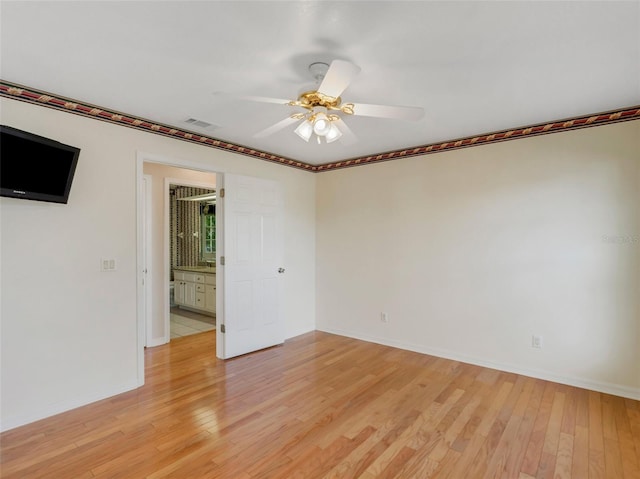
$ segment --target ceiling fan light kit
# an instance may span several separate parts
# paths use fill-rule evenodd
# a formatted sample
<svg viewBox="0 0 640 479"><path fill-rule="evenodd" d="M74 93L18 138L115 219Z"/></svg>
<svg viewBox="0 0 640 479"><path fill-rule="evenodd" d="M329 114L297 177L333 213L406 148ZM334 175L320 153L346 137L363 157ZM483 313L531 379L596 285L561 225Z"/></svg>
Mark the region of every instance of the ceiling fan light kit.
<svg viewBox="0 0 640 479"><path fill-rule="evenodd" d="M360 68L352 63L341 60L334 60L330 66L322 62L311 63L309 70L319 84L318 89L302 93L296 100L282 100L271 98L250 96L244 98L248 100L279 104L307 109L308 113L297 113L254 135L256 137L266 137L298 120L303 120L294 131L300 138L308 142L314 132L320 145L322 136L328 144L340 139L345 145L355 142L355 137L339 114L410 120L417 120L423 117L424 111L419 107L393 106L347 103L343 104L340 96L355 76L360 72Z"/></svg>
<svg viewBox="0 0 640 479"><path fill-rule="evenodd" d="M303 115L303 120L294 131L299 137L308 142L311 137L315 132L319 144L324 136L326 143L331 143L341 138L342 133L335 123L340 118L335 115L328 115L322 111L315 112L310 115ZM300 118L297 116L291 116L295 119Z"/></svg>

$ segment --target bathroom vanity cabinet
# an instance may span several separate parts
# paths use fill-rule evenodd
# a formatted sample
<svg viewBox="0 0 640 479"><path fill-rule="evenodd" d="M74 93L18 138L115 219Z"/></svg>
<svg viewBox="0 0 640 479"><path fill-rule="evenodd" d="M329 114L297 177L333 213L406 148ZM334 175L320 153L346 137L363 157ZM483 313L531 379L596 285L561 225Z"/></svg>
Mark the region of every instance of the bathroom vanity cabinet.
<svg viewBox="0 0 640 479"><path fill-rule="evenodd" d="M174 271L174 300L177 305L203 312L211 314L215 314L216 306L216 277L215 273L184 271Z"/></svg>

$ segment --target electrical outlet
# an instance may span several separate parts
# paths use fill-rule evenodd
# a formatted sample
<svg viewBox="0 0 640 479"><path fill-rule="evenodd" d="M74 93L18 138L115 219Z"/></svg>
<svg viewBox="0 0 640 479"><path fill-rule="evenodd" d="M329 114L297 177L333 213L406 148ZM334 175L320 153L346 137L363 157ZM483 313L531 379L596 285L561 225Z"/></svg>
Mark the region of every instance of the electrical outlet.
<svg viewBox="0 0 640 479"><path fill-rule="evenodd" d="M543 347L543 337L539 335L532 335L532 341L531 346L534 348L538 349L542 349Z"/></svg>
<svg viewBox="0 0 640 479"><path fill-rule="evenodd" d="M388 323L388 314L386 312L382 312L381 315L381 321L384 323Z"/></svg>

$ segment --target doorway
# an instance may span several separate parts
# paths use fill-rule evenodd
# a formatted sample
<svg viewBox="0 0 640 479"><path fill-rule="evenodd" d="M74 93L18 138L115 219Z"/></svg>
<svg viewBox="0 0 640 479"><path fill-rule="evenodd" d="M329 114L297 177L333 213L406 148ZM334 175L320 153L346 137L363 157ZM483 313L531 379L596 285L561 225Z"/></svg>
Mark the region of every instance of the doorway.
<svg viewBox="0 0 640 479"><path fill-rule="evenodd" d="M204 332L216 330L216 306L216 217L217 189L194 186L192 182L169 183L169 213L165 218L169 223L169 256L170 278L169 322L170 340Z"/></svg>
<svg viewBox="0 0 640 479"><path fill-rule="evenodd" d="M142 333L140 361L144 363L144 346L151 347L167 343L171 340L171 303L175 304L176 270L172 266L172 247L175 251L178 243L171 241L171 200L170 193L171 185L175 185L203 192L215 191L217 187L217 173L171 165L161 160L149 159L147 155L139 155L139 178L147 177L147 184L151 184L150 201L139 203L139 208L143 208L147 203L150 210L139 216L149 218L148 238L144 244L139 239L139 269L141 280L138 285L146 283L146 287L140 287L139 313L141 319L139 329ZM183 327L178 329L177 335L184 335L189 329L212 330L214 319L208 319L209 324L191 323L197 313L211 318L218 310L211 301L211 294L203 296L210 301L202 300L205 287L210 294L212 284L216 289L218 281L210 276L215 276L215 250L211 250L207 257L200 257L198 253L189 255L182 253L180 266L205 267L209 269L198 273L183 271L178 274L178 280L184 283L189 282L190 286L182 285L177 294L188 291L190 300L186 303L182 297L178 299L183 301L180 305ZM189 239L191 244L198 244L203 234L199 228L182 229L183 237ZM194 211L192 220L197 217L202 202L186 198L179 203L192 205ZM145 265L140 261L145 256L150 267L146 269L149 273L145 275ZM222 226L219 222L212 227L217 236ZM202 279L206 271L207 284ZM194 302L196 298L202 299L199 303ZM214 290L213 299L218 294ZM196 322L203 318L197 317ZM141 307L146 303L148 307Z"/></svg>
<svg viewBox="0 0 640 479"><path fill-rule="evenodd" d="M169 192L172 184L216 190L220 186L220 196L225 198L216 213L220 217L215 223L216 248L214 264L209 264L206 257L197 268L210 268L220 264L220 276L215 270L188 271L176 279L195 285L174 290L174 295L191 295L198 291L198 286L215 285L216 330L216 357L226 359L283 343L284 339L281 278L285 270L282 262L283 226L283 193L281 185L277 181L239 175L226 172L219 174L182 165L174 166L162 158L139 152L137 165L138 191L138 281L137 290L138 304L139 382L144 385L144 347L165 344L170 341L170 283L171 279L170 244ZM142 223L144 203L143 175L152 176L151 220L149 264L157 265L150 278L145 276L144 259L147 246L143 240ZM144 308L146 287L141 286L150 282L151 308ZM210 279L185 276L189 273L202 276L203 272L214 273ZM145 324L148 339L145 345Z"/></svg>

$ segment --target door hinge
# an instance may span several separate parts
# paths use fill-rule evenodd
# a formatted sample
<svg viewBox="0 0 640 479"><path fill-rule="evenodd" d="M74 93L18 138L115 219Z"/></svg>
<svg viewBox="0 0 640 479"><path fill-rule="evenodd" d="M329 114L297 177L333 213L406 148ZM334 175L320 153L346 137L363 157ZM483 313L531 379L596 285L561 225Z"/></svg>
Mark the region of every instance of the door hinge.
<svg viewBox="0 0 640 479"><path fill-rule="evenodd" d="M222 333L226 333L226 329L225 324L221 324L220 327L220 332Z"/></svg>
<svg viewBox="0 0 640 479"><path fill-rule="evenodd" d="M220 265L224 266L225 264L225 256L221 256L220 259Z"/></svg>
<svg viewBox="0 0 640 479"><path fill-rule="evenodd" d="M220 190L220 197L223 198L225 197L225 190L226 189L222 188Z"/></svg>

